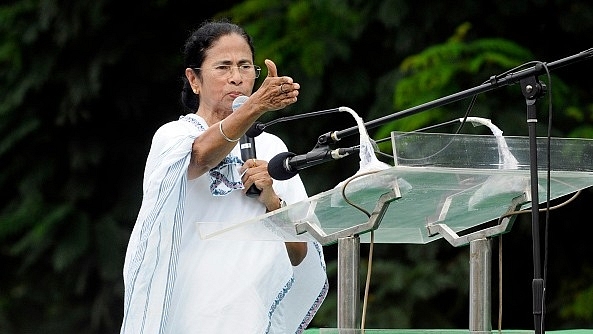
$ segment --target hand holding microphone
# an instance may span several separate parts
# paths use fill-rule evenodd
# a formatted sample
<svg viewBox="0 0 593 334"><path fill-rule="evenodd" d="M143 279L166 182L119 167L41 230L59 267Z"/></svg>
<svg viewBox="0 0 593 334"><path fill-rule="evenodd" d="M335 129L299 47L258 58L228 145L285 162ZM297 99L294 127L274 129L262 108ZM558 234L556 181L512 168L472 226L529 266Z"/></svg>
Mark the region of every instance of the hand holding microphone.
<svg viewBox="0 0 593 334"><path fill-rule="evenodd" d="M255 143L255 139L246 134L241 137L239 142L242 160L245 162L252 158L255 164L256 152ZM233 112L237 110L249 97L243 95L234 99L232 104L232 108ZM249 197L258 197L262 191L256 187L255 183L248 188L245 194Z"/></svg>
<svg viewBox="0 0 593 334"><path fill-rule="evenodd" d="M240 146L242 161L246 162L252 158L254 164L256 163L255 160L256 155L255 142L254 138L243 135L240 140ZM247 189L246 194L249 197L258 197L262 191L256 187L255 182Z"/></svg>

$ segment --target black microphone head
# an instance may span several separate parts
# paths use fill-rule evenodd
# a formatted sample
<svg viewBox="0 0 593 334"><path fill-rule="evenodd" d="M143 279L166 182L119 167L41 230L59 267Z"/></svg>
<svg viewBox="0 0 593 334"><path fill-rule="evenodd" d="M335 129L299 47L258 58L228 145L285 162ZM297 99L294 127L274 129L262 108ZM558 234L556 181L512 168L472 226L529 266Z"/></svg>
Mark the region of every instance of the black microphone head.
<svg viewBox="0 0 593 334"><path fill-rule="evenodd" d="M276 180L286 180L292 178L299 172L290 170L287 162L289 158L293 157L297 154L290 152L284 152L277 155L270 160L268 164L268 172L271 177Z"/></svg>
<svg viewBox="0 0 593 334"><path fill-rule="evenodd" d="M259 136L263 131L266 125L258 121L256 121L247 131L245 134L249 137L253 138Z"/></svg>

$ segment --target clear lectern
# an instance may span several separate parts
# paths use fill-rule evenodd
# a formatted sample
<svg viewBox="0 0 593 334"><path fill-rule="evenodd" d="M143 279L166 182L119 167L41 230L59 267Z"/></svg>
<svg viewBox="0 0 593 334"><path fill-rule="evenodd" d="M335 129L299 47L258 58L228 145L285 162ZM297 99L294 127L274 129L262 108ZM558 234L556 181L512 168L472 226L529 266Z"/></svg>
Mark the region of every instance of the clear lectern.
<svg viewBox="0 0 593 334"><path fill-rule="evenodd" d="M358 279L360 242L370 242L369 232L374 230L374 241L378 243L399 243L424 244L443 237L455 247L470 245L470 331L490 331L490 276L489 247L490 237L510 231L516 212L528 209L533 200L530 188L530 149L527 137L504 137L500 136L393 132L394 166L373 172L355 175L335 188L315 195L303 201L251 220L225 226L202 224L199 229L202 238L301 241L316 240L325 245L338 243L338 329L356 329L359 319L359 288ZM557 198L593 186L593 139L537 138L539 203Z"/></svg>

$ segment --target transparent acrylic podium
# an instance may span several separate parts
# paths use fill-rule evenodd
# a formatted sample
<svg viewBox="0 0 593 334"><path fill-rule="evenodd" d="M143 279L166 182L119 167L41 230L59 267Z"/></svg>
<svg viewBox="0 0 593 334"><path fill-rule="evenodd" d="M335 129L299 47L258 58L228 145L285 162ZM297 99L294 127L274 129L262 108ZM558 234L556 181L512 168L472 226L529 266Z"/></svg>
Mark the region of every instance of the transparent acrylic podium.
<svg viewBox="0 0 593 334"><path fill-rule="evenodd" d="M316 240L324 245L338 243L338 329L355 329L360 321L359 300L359 243L370 241L370 231L374 231L374 243L394 243L425 244L443 237L455 247L470 245L470 332L490 332L490 286L489 238L510 231L517 210L529 210L532 197L530 190L530 150L528 137L505 137L489 135L462 135L427 133L405 133L393 132L392 137L395 165L372 174L359 175L331 190L320 193L300 202L250 220L229 225L199 224L202 239L303 241ZM537 138L539 204L546 202L548 184L550 189L550 199L555 199L593 185L593 140L585 139L551 138L548 160L548 142L546 138ZM549 178L547 168L550 163Z"/></svg>

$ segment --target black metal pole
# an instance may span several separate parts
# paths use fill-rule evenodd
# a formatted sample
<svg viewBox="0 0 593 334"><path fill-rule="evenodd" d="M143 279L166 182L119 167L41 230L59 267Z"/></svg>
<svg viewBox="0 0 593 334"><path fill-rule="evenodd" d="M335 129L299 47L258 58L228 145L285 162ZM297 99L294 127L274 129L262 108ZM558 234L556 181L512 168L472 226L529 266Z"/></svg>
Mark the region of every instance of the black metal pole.
<svg viewBox="0 0 593 334"><path fill-rule="evenodd" d="M545 283L542 277L541 248L540 243L539 220L538 162L537 153L537 110L536 105L537 99L546 94L546 86L538 80L537 76L531 76L520 81L522 92L525 98L527 109L527 122L529 138L530 160L530 172L531 206L533 261L534 277L532 283L532 301L534 321L534 329L536 334L541 334L544 330L544 318Z"/></svg>
<svg viewBox="0 0 593 334"><path fill-rule="evenodd" d="M534 65L533 67L506 74L500 77L496 76L491 77L488 81L478 86L444 97L398 112L367 122L364 124L367 129L371 129L397 119L412 115L426 110L438 107L458 101L469 97L475 95L516 83L525 78L543 74L545 70L542 66ZM549 71L569 65L589 58L593 57L593 47L586 50L550 63L545 63ZM318 140L318 144L325 144L331 141L337 142L344 137L358 133L358 126L354 126L340 131L335 131L321 135Z"/></svg>

